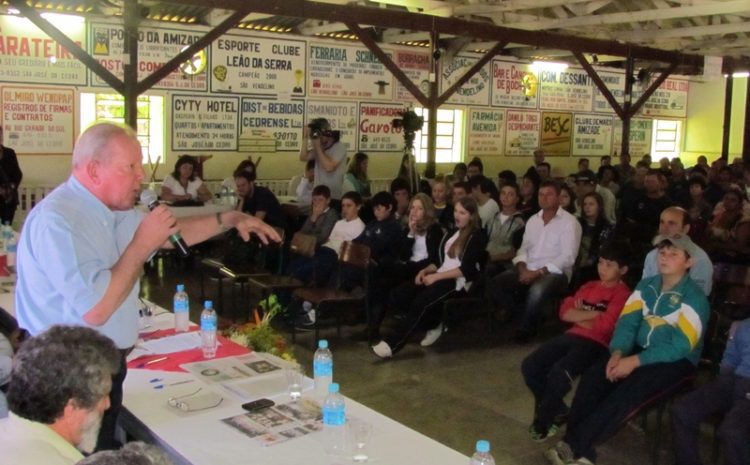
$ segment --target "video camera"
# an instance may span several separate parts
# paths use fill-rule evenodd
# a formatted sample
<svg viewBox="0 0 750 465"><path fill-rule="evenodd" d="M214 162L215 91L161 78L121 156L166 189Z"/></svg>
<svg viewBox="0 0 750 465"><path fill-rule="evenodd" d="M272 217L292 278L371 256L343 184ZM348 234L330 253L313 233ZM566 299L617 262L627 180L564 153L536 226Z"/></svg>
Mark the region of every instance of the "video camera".
<svg viewBox="0 0 750 465"><path fill-rule="evenodd" d="M307 125L310 129L310 137L317 140L321 135L334 138L334 140L339 141L341 132L339 131L330 130L330 125L327 119L323 118L315 118Z"/></svg>

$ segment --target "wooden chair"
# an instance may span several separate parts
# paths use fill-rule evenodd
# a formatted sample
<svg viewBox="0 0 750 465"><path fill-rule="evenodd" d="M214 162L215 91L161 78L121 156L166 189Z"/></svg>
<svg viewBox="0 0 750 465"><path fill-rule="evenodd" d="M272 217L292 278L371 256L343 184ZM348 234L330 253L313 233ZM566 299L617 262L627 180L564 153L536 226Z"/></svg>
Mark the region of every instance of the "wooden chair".
<svg viewBox="0 0 750 465"><path fill-rule="evenodd" d="M313 347L317 347L321 317L329 311L334 311L341 306L362 303L365 307L365 314L369 315L368 301L369 283L369 271L371 252L368 246L347 241L342 246L339 258L339 272L344 265L353 266L364 271L364 280L363 287L365 292L356 294L336 288L335 289L306 287L296 289L293 294L298 300L311 302L316 311L316 317L314 325L315 336L313 342ZM341 337L341 311L337 315L337 335ZM296 342L296 329L292 326L292 341ZM339 275L339 286L341 273Z"/></svg>

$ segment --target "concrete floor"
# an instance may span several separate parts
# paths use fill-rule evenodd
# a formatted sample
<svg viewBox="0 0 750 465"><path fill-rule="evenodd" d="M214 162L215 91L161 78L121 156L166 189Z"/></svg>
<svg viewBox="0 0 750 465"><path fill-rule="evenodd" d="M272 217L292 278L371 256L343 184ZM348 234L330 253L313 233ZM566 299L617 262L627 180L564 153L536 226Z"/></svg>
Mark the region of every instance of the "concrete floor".
<svg viewBox="0 0 750 465"><path fill-rule="evenodd" d="M476 439L489 439L496 464L542 465L547 463L542 455L557 439L538 444L530 439L527 430L532 418L533 399L520 374L520 365L523 358L535 348L536 344L520 346L510 341L511 331L505 327L489 332L486 318L477 317L445 335L432 348L421 348L416 340L390 361L382 361L371 353L366 343L353 341L349 336L362 330L365 325L345 326L341 338L337 338L334 324L320 334L328 339L335 358L335 380L339 383L344 394L464 454L471 455ZM195 322L202 307L197 267L178 265L168 260L159 260L144 276L141 287L144 296L169 309L176 283L184 283L191 297L191 317ZM629 425L599 450L598 465L648 464L654 427L652 423L645 435L637 426ZM312 333L298 333L295 354L309 376L312 371ZM672 464L668 428L663 428L667 435L660 453L660 464ZM226 320L231 309L229 290L224 289L225 308L220 317ZM209 297L215 299L215 282L206 286ZM560 327L549 327L550 334L559 331ZM244 302L243 309L249 309L252 303Z"/></svg>

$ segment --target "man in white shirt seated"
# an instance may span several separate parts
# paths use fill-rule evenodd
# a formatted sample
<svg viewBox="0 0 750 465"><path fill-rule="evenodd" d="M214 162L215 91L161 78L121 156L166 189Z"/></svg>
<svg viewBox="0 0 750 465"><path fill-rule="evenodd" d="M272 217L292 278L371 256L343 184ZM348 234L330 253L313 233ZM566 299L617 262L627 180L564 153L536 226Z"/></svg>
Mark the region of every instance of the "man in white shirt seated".
<svg viewBox="0 0 750 465"><path fill-rule="evenodd" d="M48 330L24 342L15 357L12 375L8 391L9 417L0 421L0 449L3 463L18 464L71 465L83 459L82 452L93 452L104 412L109 406L109 394L112 384L112 376L119 371L120 355L112 340L90 328L69 326L54 326Z"/></svg>
<svg viewBox="0 0 750 465"><path fill-rule="evenodd" d="M515 335L515 340L520 343L526 343L534 336L543 317L544 311L552 297L561 295L566 291L580 244L581 236L581 227L577 219L561 207L559 202L560 186L554 181L543 181L540 186L538 196L540 211L530 217L527 223L521 246L513 261L515 268L504 272L492 279L488 287L495 305L509 313L521 313L521 321ZM518 299L523 294L523 300Z"/></svg>
<svg viewBox="0 0 750 465"><path fill-rule="evenodd" d="M481 225L485 232L489 233L496 215L500 212L499 204L492 198L493 190L496 190L496 188L491 180L481 175L470 178L469 184L471 188L471 193L478 205L478 213L481 220Z"/></svg>

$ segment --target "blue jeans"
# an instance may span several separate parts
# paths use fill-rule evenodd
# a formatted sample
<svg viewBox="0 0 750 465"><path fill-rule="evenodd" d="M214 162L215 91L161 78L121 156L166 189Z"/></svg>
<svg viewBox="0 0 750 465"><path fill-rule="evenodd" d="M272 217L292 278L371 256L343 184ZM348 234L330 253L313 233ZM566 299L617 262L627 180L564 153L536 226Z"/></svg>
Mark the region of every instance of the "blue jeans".
<svg viewBox="0 0 750 465"><path fill-rule="evenodd" d="M521 314L520 329L532 334L536 332L544 317L544 311L555 297L561 297L567 290L568 282L565 274L550 273L540 277L529 285L519 282L519 273L515 268L503 272L490 280L489 288L494 304L500 308ZM519 305L523 297L525 297L523 304Z"/></svg>

